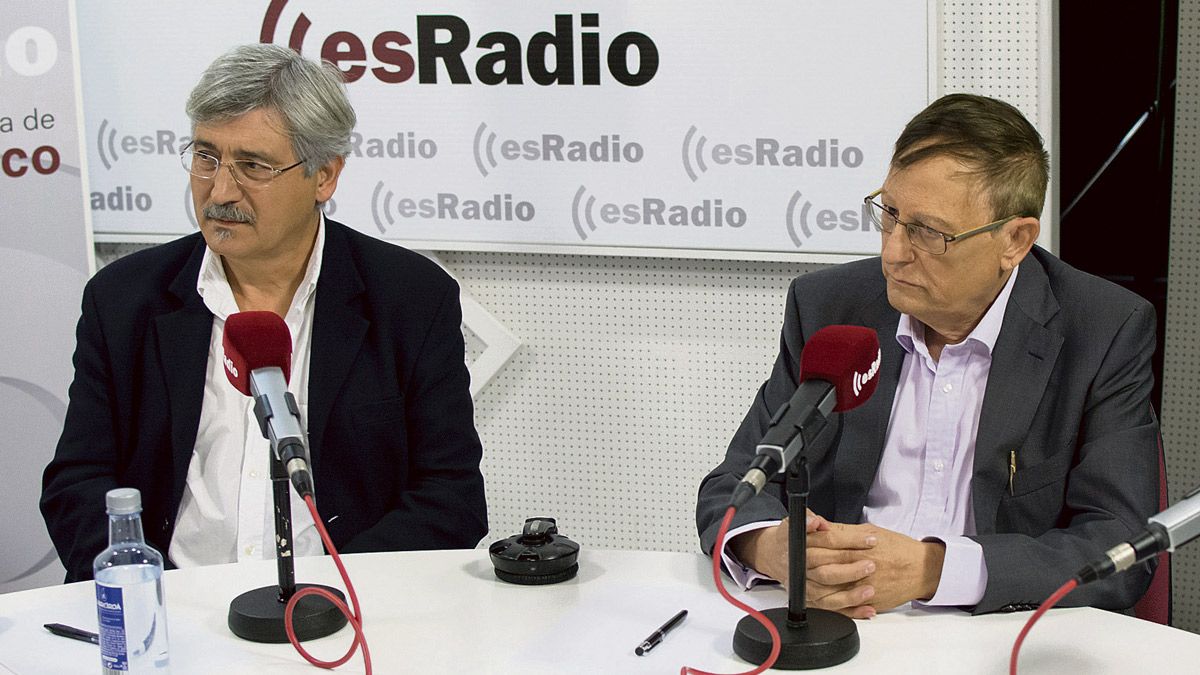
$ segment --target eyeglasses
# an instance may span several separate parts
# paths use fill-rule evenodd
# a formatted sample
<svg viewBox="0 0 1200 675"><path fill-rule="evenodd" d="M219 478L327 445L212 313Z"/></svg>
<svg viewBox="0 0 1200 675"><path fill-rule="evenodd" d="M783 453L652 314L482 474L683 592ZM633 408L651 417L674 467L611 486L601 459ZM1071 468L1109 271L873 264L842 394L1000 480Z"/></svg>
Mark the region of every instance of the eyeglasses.
<svg viewBox="0 0 1200 675"><path fill-rule="evenodd" d="M996 230L1019 216L1013 215L956 235L949 235L921 224L901 222L898 218L899 210L879 203L876 199L882 192L882 188L863 198L874 223L879 226L884 233L890 235L898 224L905 227L910 242L914 247L935 255L941 255L945 253L949 244L983 233Z"/></svg>
<svg viewBox="0 0 1200 675"><path fill-rule="evenodd" d="M193 176L210 180L215 178L222 165L228 166L234 181L248 190L258 190L264 188L279 175L305 163L302 160L283 168L276 168L260 161L243 159L223 162L210 154L192 149L190 143L180 154L181 165Z"/></svg>

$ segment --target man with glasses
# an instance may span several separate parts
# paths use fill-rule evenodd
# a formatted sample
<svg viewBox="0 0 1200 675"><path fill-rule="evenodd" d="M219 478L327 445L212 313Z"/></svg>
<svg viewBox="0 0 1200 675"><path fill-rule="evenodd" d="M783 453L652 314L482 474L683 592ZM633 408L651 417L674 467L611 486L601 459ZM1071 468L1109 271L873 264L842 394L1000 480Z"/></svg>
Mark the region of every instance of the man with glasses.
<svg viewBox="0 0 1200 675"><path fill-rule="evenodd" d="M290 389L308 436L316 499L334 545L342 552L473 547L487 531L479 440L474 427L457 283L425 257L364 235L324 217L322 209L336 189L356 120L338 70L276 45L248 45L222 55L207 69L186 103L194 138L182 153L200 233L119 259L96 274L85 290L64 432L43 480L42 510L70 581L91 578L91 559L106 546L105 492L121 485L142 490L146 540L164 552L174 567L274 557L273 513L268 462L270 452L251 408L253 402L231 386L223 372L222 338L226 317L240 311L267 310L284 318L293 339ZM307 508L292 495L294 554L319 555L324 549Z"/></svg>
<svg viewBox="0 0 1200 675"><path fill-rule="evenodd" d="M880 257L824 269L795 279L789 291L779 356L724 457L701 485L696 515L703 548L710 554L733 487L747 468L773 414L797 388L799 356L809 335L827 324L858 324L877 330L883 352L878 388L867 404L839 416L817 441L832 446L812 470L808 532L807 603L861 619L910 601L962 607L976 613L1031 608L1109 548L1135 535L1158 505L1157 425L1150 403L1155 320L1151 304L1115 285L1072 268L1035 245L1048 177L1048 160L1038 133L1014 107L987 97L958 94L942 97L912 119L898 139L884 184L865 198L883 239ZM728 572L745 587L762 580L787 581L787 522L782 474L738 512L722 555ZM1126 610L1145 592L1154 567L1150 563L1071 592L1062 603Z"/></svg>

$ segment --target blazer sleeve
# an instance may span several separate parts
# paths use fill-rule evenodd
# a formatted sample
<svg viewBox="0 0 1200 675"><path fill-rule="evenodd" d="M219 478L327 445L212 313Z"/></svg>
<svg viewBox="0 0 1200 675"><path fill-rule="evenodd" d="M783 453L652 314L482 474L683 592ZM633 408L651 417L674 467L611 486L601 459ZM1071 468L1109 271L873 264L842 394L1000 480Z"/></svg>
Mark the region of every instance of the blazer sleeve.
<svg viewBox="0 0 1200 675"><path fill-rule="evenodd" d="M396 550L420 550L473 547L487 534L487 514L482 473L480 469L482 450L473 420L473 404L469 389L470 375L465 363L465 348L461 328L461 308L457 283L451 282L440 299L427 332L419 347L410 380L405 389L404 410L408 452L408 481L393 503L392 509L373 525L353 536L343 548L345 552Z"/></svg>
<svg viewBox="0 0 1200 675"><path fill-rule="evenodd" d="M93 558L107 546L108 527L104 504L107 491L117 487L117 454L112 406L111 371L94 288L90 283L84 290L81 317L77 325L77 344L73 359L75 374L69 389L69 401L63 430L53 458L44 471L40 507L53 543L66 570L66 582L91 579Z"/></svg>
<svg viewBox="0 0 1200 675"><path fill-rule="evenodd" d="M1048 484L1008 499L1009 526L1001 532L972 537L982 545L988 575L985 593L974 612L1032 608L1110 547L1129 538L1145 527L1147 517L1158 509L1158 426L1150 402L1153 377L1150 363L1155 344L1155 320L1153 308L1144 302L1135 307L1116 331L1088 386L1065 484L1065 494L1057 525L1043 532L1022 532L1021 509L1036 509L1040 491L1061 489L1062 482L1052 482L1054 467L1031 467L1033 478ZM1154 559L1104 580L1081 586L1065 597L1061 605L1123 609L1131 607L1144 593L1153 575Z"/></svg>

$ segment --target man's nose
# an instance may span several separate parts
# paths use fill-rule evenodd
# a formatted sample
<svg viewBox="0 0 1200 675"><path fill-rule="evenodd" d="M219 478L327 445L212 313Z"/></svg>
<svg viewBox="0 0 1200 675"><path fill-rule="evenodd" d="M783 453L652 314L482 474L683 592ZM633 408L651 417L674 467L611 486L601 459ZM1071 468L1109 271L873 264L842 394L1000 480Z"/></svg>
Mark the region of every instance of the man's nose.
<svg viewBox="0 0 1200 675"><path fill-rule="evenodd" d="M243 195L241 186L234 177L234 168L231 164L223 163L218 166L216 174L211 178L212 190L210 196L211 200L216 203L229 203L238 201Z"/></svg>
<svg viewBox="0 0 1200 675"><path fill-rule="evenodd" d="M914 251L907 227L902 224L896 224L891 233L881 233L882 240L881 257L886 262L897 263L908 262L912 260Z"/></svg>

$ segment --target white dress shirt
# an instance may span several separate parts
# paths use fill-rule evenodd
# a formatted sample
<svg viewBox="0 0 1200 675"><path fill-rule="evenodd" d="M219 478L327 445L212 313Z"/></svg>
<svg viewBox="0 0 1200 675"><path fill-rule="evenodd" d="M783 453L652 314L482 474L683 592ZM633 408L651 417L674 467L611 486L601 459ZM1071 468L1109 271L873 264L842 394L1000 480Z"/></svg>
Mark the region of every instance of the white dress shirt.
<svg viewBox="0 0 1200 675"><path fill-rule="evenodd" d="M252 408L252 399L233 388L224 372L222 340L226 317L239 311L219 256L206 249L197 281L197 291L214 316L199 426L168 556L179 567L275 558L274 506L269 467L271 445L263 436ZM288 389L297 401L303 427L307 430L307 399L311 336L315 303L315 293L321 266L325 230L323 214L306 271L284 320L292 337L292 360ZM305 502L290 490L293 537L293 555L321 555L325 551Z"/></svg>

